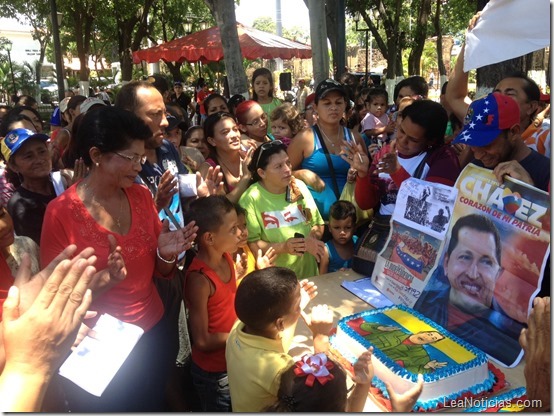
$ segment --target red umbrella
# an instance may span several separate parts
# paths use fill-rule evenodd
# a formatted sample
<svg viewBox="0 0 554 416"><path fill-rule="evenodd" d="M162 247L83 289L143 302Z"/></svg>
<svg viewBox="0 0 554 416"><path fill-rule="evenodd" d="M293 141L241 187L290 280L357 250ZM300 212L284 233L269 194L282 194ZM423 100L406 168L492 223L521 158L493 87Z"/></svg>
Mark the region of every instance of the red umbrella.
<svg viewBox="0 0 554 416"><path fill-rule="evenodd" d="M216 62L224 59L222 46L218 27L213 27L208 29L149 48L133 52L133 61L136 65L142 61L153 63L163 60L167 62ZM252 60L261 58L268 59L275 58L290 59L294 57L305 59L312 57L311 47L301 43L293 41L237 23L237 30L242 54L244 58Z"/></svg>

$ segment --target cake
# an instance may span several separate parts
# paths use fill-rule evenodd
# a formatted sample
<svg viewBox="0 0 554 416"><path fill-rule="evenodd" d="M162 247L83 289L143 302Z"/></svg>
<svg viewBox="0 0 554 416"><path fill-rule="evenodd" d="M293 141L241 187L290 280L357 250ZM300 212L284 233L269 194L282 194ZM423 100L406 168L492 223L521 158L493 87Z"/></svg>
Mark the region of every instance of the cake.
<svg viewBox="0 0 554 416"><path fill-rule="evenodd" d="M331 348L352 365L360 355L370 347L374 347L372 360L375 374L373 384L380 389L384 396L388 397L384 382L388 380L399 394L407 391L417 383L418 373L422 373L424 380L423 390L415 408L419 410L432 410L443 407L447 407L452 400L479 394L491 389L495 380L494 374L488 368L488 360L486 354L457 337L417 312L402 305L398 305L380 309L370 310L341 319L338 324L336 334L331 339Z"/></svg>

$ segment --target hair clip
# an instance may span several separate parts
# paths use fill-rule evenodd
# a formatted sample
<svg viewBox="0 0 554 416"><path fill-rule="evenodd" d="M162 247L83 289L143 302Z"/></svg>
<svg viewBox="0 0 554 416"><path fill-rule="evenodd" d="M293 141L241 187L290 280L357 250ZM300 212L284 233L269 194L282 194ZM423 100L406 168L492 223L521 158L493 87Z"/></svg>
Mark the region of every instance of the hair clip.
<svg viewBox="0 0 554 416"><path fill-rule="evenodd" d="M321 385L325 385L329 381L334 379L334 375L329 372L334 366L332 362L328 360L327 356L323 353L308 356L308 355L303 356L301 360L295 363L296 367L293 371L297 377L305 377L307 376L305 384L309 387L313 386L315 380L317 379Z"/></svg>
<svg viewBox="0 0 554 416"><path fill-rule="evenodd" d="M297 405L295 398L292 396L286 395L284 395L279 398L282 403L286 405L285 406L289 412L294 412L296 408L296 403Z"/></svg>

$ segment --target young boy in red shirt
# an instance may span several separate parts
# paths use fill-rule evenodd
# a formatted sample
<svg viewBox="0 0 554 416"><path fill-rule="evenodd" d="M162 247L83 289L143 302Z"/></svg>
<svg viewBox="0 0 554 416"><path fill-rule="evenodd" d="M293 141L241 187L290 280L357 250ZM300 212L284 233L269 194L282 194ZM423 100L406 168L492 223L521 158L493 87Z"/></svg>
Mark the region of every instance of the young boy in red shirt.
<svg viewBox="0 0 554 416"><path fill-rule="evenodd" d="M200 399L202 411L231 411L231 405L225 356L226 341L236 319L234 300L237 287L234 262L230 253L236 252L240 237L237 215L234 205L224 196L210 196L193 202L187 215L189 221L196 221L198 228L196 242L198 246L198 252L188 269L185 282L185 299L190 313L189 324L192 341L192 379Z"/></svg>

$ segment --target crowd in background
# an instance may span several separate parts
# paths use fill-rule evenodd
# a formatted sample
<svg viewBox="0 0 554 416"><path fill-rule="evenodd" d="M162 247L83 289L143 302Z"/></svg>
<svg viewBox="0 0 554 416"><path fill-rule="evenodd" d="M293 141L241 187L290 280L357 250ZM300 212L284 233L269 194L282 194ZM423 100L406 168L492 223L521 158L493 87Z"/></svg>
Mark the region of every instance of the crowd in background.
<svg viewBox="0 0 554 416"><path fill-rule="evenodd" d="M532 79L521 73L506 74L491 94L469 105L462 51L449 81L441 86L440 103L428 99L429 82L419 75L405 78L395 86L392 107L383 84L375 86L348 73L340 80L325 79L312 90L305 79L298 80L295 95L287 101L276 98L273 75L266 67L255 70L251 80L251 100L239 95L226 97L216 92L200 77L194 84L194 96L186 94L183 81L170 82L159 73L124 85L114 99L102 92L88 97L69 93L53 112L47 132L33 97L21 96L13 107L1 107L0 230L1 297L4 302L3 341L0 390L14 397L2 410L97 411L166 411L170 410L259 411L271 406L287 410L360 410L373 372L367 355L359 358L354 379L358 383L347 401L346 384L335 380L331 385L341 398L320 401L324 407L302 407L298 396L291 402L292 377L285 372L296 364L287 353L298 317L303 317L313 333L315 353L326 352L331 321L327 307L315 307L310 316L301 311L317 292L310 277L349 268L358 237L369 227L389 224L401 183L411 177L453 186L462 169L470 162L492 170L501 182L506 174L550 192L550 140L549 99ZM55 374L77 333L86 335L103 312L140 327L146 332L100 398ZM494 102L494 114L503 121L467 141L466 114L484 105L483 100ZM528 353L527 366L546 358L536 351L535 327L530 325L521 342ZM548 275L543 282L533 325L544 326L544 309L549 309L550 289ZM411 410L423 384L401 396L390 392L394 410ZM47 384L18 386L12 382L22 370L28 371L27 360ZM35 316L45 315L44 308L66 319L63 329L48 327ZM34 341L18 335L34 325L44 325ZM26 289L33 283L48 281L55 290ZM54 347L37 345L48 341L48 331L57 331ZM48 348L46 356L35 358L28 348ZM542 398L542 385L527 393ZM98 313L80 324L87 309ZM10 289L17 274L20 290ZM27 356L16 350L24 343ZM384 238L374 246L380 251Z"/></svg>

